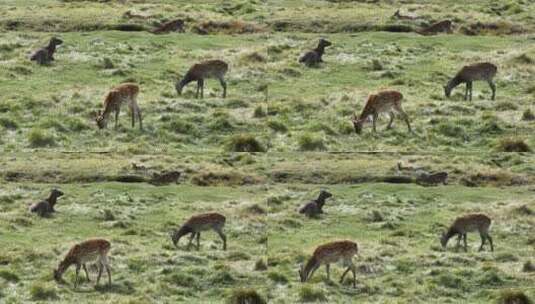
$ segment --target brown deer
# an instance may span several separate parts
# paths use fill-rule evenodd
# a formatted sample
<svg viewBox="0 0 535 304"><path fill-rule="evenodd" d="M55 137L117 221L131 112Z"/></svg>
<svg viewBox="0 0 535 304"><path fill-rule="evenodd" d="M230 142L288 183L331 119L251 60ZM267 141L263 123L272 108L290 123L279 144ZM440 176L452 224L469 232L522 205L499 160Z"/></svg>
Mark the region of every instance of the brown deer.
<svg viewBox="0 0 535 304"><path fill-rule="evenodd" d="M200 248L200 232L208 230L214 230L219 236L223 242L223 250L226 250L226 237L223 231L226 219L225 216L218 213L206 213L193 216L177 230L171 233L171 238L173 243L177 248L179 240L186 234L191 234L187 248L188 249L191 247L193 239L194 239L196 235L197 244L197 250L201 249Z"/></svg>
<svg viewBox="0 0 535 304"><path fill-rule="evenodd" d="M300 63L304 63L307 67L312 67L316 66L320 63L323 62L322 57L325 51L325 48L332 45L332 43L322 38L321 40L320 38L318 45L315 49L308 52L303 55L299 60Z"/></svg>
<svg viewBox="0 0 535 304"><path fill-rule="evenodd" d="M51 213L55 212L55 211L54 207L57 202L57 200L59 197L63 196L64 193L57 189L52 189L52 190L49 196L46 200L41 201L30 206L29 210L32 212L36 213L40 216L43 217L48 215Z"/></svg>
<svg viewBox="0 0 535 304"><path fill-rule="evenodd" d="M474 214L469 214L456 218L452 225L451 225L447 231L443 233L440 239L442 247L446 248L449 239L456 235L458 236L457 246L459 247L462 238L464 242L464 250L467 251L467 232L478 231L480 235L481 239L481 245L478 251L482 251L484 245L487 239L489 242L491 247L491 251L494 251L493 242L489 232L492 220L488 216L483 214L476 213Z"/></svg>
<svg viewBox="0 0 535 304"><path fill-rule="evenodd" d="M137 103L137 98L139 91L139 85L132 83L125 83L113 88L107 95L103 103L104 111L99 110L96 119L97 124L100 129L106 128L108 119L111 113L115 111L115 128L118 128L118 119L122 103L127 103L131 111L132 123L133 128L135 125L135 117L138 117L140 130L143 130L141 111Z"/></svg>
<svg viewBox="0 0 535 304"><path fill-rule="evenodd" d="M465 66L450 80L444 88L445 96L449 98L453 89L460 84L465 83L466 87L464 100L472 100L472 83L475 81L486 81L489 85L492 91L492 95L491 99L495 100L496 86L493 81L493 79L497 73L497 66L491 63L483 62Z"/></svg>
<svg viewBox="0 0 535 304"><path fill-rule="evenodd" d="M422 35L434 35L440 33L453 33L453 26L452 21L448 20L444 20L435 23L421 30L415 31L418 33Z"/></svg>
<svg viewBox="0 0 535 304"><path fill-rule="evenodd" d="M62 45L63 41L55 37L53 37L49 42L48 46L47 46L36 51L30 58L31 61L36 61L38 64L43 65L48 64L52 61L54 61L54 57L53 56L56 50L57 45Z"/></svg>
<svg viewBox="0 0 535 304"><path fill-rule="evenodd" d="M305 266L301 265L299 272L301 282L305 282L312 277L315 271L322 265L326 265L327 277L330 281L330 264L340 261L347 267L340 279L340 283L342 283L345 276L350 270L353 275L353 287L356 288L356 268L352 260L353 256L358 254L358 248L357 243L347 240L342 241L337 241L318 246L310 259L306 262Z"/></svg>
<svg viewBox="0 0 535 304"><path fill-rule="evenodd" d="M65 257L54 271L54 278L57 282L61 282L63 273L72 265L76 265L76 276L74 284L74 288L77 288L80 269L83 266L88 282L90 280L86 265L87 262L92 262L96 260L99 271L96 283L97 286L101 277L103 268L106 268L108 276L108 284L111 285L111 273L108 261L108 255L111 245L109 241L102 239L91 239L72 246Z"/></svg>
<svg viewBox="0 0 535 304"><path fill-rule="evenodd" d="M378 92L377 94L371 94L368 98L366 104L359 117L354 114L352 120L356 134L361 134L364 122L371 116L373 125L373 132L376 132L376 121L379 115L386 112L389 113L390 119L387 129L391 129L394 118L394 112L399 113L408 126L408 131L412 132L408 116L404 111L401 105L404 96L400 93L401 92L390 90Z"/></svg>
<svg viewBox="0 0 535 304"><path fill-rule="evenodd" d="M227 97L226 96L227 86L224 77L228 69L228 64L223 61L219 60L210 60L195 64L188 70L188 71L181 81L176 83L175 87L177 91L178 95L181 95L184 87L190 82L197 81L197 85L196 98L198 98L200 90L201 98L203 98L204 93L204 80L211 78L218 79L223 89L223 98Z"/></svg>
<svg viewBox="0 0 535 304"><path fill-rule="evenodd" d="M178 32L183 33L185 32L184 25L184 20L180 19L177 19L164 23L151 31L154 34L160 34L172 32Z"/></svg>

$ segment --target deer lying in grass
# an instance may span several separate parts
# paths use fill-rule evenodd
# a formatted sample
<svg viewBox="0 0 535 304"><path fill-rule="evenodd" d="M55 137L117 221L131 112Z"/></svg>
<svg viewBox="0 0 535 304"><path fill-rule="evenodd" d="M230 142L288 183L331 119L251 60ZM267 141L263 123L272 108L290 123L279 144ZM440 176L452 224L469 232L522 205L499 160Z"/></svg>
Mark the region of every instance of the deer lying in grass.
<svg viewBox="0 0 535 304"><path fill-rule="evenodd" d="M304 205L299 211L299 213L304 214L309 217L314 217L322 213L324 213L323 212L322 208L325 203L326 199L332 197L332 194L325 190L321 190L319 195L317 199L311 201Z"/></svg>
<svg viewBox="0 0 535 304"><path fill-rule="evenodd" d="M76 276L74 284L74 288L77 288L80 268L83 267L88 281L90 280L86 265L87 262L92 262L96 260L99 271L96 283L97 286L101 277L103 268L106 268L108 276L108 284L111 285L111 273L108 261L108 255L111 245L107 240L101 239L92 239L73 245L63 260L59 263L58 268L54 270L54 278L57 282L61 282L63 273L72 265L76 265Z"/></svg>
<svg viewBox="0 0 535 304"><path fill-rule="evenodd" d="M218 213L207 213L193 216L177 230L171 233L171 238L173 243L177 248L179 240L186 234L191 234L187 248L188 249L191 247L193 239L194 239L196 235L197 244L197 250L201 249L200 248L200 232L208 230L214 230L219 236L223 242L223 250L226 250L226 237L223 231L226 219L225 216Z"/></svg>
<svg viewBox="0 0 535 304"><path fill-rule="evenodd" d="M481 239L481 243L479 251L482 251L484 245L487 239L489 242L491 247L491 251L494 251L493 242L491 237L489 233L490 226L492 221L487 215L475 213L466 215L456 218L453 223L446 232L442 234L440 241L443 248L446 248L449 239L458 234L458 239L457 246L459 247L462 238L464 242L464 250L467 251L467 232L478 231L480 235Z"/></svg>
<svg viewBox="0 0 535 304"><path fill-rule="evenodd" d="M315 49L304 54L299 60L300 63L304 63L307 67L312 67L316 66L320 63L323 62L322 57L325 51L325 48L332 45L332 43L322 38L321 40L320 38L318 45Z"/></svg>
<svg viewBox="0 0 535 304"><path fill-rule="evenodd" d="M440 33L452 33L453 31L453 25L451 21L449 20L444 20L435 23L421 30L417 31L416 32L422 35L434 35Z"/></svg>
<svg viewBox="0 0 535 304"><path fill-rule="evenodd" d="M494 64L486 62L465 66L444 86L445 96L449 98L453 89L457 86L463 83L466 83L466 88L464 100L472 100L472 83L475 81L486 81L489 85L492 91L492 95L491 99L495 100L496 86L493 81L493 79L497 73L497 68Z"/></svg>
<svg viewBox="0 0 535 304"><path fill-rule="evenodd" d="M418 16L414 15L403 15L400 13L400 9L397 9L395 13L393 14L392 18L398 19L401 20L414 20L418 18Z"/></svg>
<svg viewBox="0 0 535 304"><path fill-rule="evenodd" d="M228 64L223 61L219 60L210 60L195 64L188 70L188 71L181 81L176 83L175 88L180 96L184 87L190 82L197 81L196 99L198 98L200 90L201 98L203 98L204 94L204 80L212 78L219 80L221 85L223 89L223 98L227 97L226 96L227 86L224 77L228 69Z"/></svg>
<svg viewBox="0 0 535 304"><path fill-rule="evenodd" d="M376 94L372 94L369 96L365 106L362 111L359 117L354 114L352 120L356 134L361 134L364 122L371 116L373 125L373 132L376 132L376 122L379 114L387 112L389 113L390 119L387 129L391 129L394 118L394 112L399 113L408 126L408 131L412 132L408 116L404 111L401 104L403 96L400 92L391 90L383 91Z"/></svg>
<svg viewBox="0 0 535 304"><path fill-rule="evenodd" d="M358 254L358 248L357 243L345 240L346 241L337 241L318 246L314 252L312 257L306 262L305 266L301 265L299 272L301 282L305 282L310 279L316 270L322 265L326 265L327 277L330 281L330 264L340 261L347 267L340 279L340 283L342 283L345 276L350 270L353 275L353 287L356 288L356 268L352 260L353 256Z"/></svg>
<svg viewBox="0 0 535 304"><path fill-rule="evenodd" d="M64 193L57 189L53 189L47 199L34 204L29 208L30 212L32 212L36 213L40 216L43 217L48 215L51 213L55 212L55 211L54 207L57 202L57 199L63 195Z"/></svg>
<svg viewBox="0 0 535 304"><path fill-rule="evenodd" d="M99 110L96 119L97 124L100 129L106 128L109 117L112 112L115 112L115 128L117 128L120 109L123 103L127 103L131 112L132 122L132 127L135 127L135 117L138 117L140 130L143 130L141 111L137 103L137 98L139 91L139 87L137 84L129 83L125 83L113 88L107 95L103 103L104 111Z"/></svg>
<svg viewBox="0 0 535 304"><path fill-rule="evenodd" d="M63 41L55 37L53 37L49 42L48 46L47 46L36 51L30 58L31 61L36 61L38 64L43 65L48 64L52 61L54 61L54 57L53 56L56 50L57 45L62 45Z"/></svg>

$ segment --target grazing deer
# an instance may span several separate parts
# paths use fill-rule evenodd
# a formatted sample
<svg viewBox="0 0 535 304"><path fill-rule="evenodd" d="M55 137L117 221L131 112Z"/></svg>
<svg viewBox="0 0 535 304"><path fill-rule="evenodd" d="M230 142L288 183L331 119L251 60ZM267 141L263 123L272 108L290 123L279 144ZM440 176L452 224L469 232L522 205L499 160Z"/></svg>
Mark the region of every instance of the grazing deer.
<svg viewBox="0 0 535 304"><path fill-rule="evenodd" d="M492 95L491 99L495 100L496 86L493 81L493 79L497 72L497 68L494 64L486 62L465 66L444 86L445 96L449 98L453 89L457 86L463 83L466 83L466 87L464 100L472 100L472 83L475 81L486 81L489 85L492 91Z"/></svg>
<svg viewBox="0 0 535 304"><path fill-rule="evenodd" d="M139 87L137 84L129 83L125 83L113 88L107 95L103 103L104 111L99 110L96 119L97 124L100 129L106 128L108 119L111 113L115 111L115 128L118 128L118 121L121 105L127 102L131 112L132 122L132 127L135 127L135 117L138 117L140 130L143 130L141 111L137 103L137 98L139 91Z"/></svg>
<svg viewBox="0 0 535 304"><path fill-rule="evenodd" d="M190 82L197 81L197 85L196 98L198 98L200 90L201 96L203 99L204 87L204 80L211 78L218 79L223 89L223 98L227 97L226 96L227 86L224 77L228 69L228 64L223 61L219 60L210 60L195 64L188 70L188 71L181 81L176 83L175 88L180 96L184 87Z"/></svg>
<svg viewBox="0 0 535 304"><path fill-rule="evenodd" d="M392 18L398 19L401 20L414 20L418 18L418 16L412 15L403 15L400 13L400 9L397 9L395 13L393 14Z"/></svg>
<svg viewBox="0 0 535 304"><path fill-rule="evenodd" d="M321 40L320 38L318 45L315 49L304 54L299 60L300 63L304 63L307 67L312 67L316 66L320 63L323 62L322 57L324 53L326 47L330 46L333 44L332 43L322 38Z"/></svg>
<svg viewBox="0 0 535 304"><path fill-rule="evenodd" d="M434 35L440 33L453 33L453 28L452 30L453 23L449 20L444 20L435 23L421 30L417 31L416 32L422 35Z"/></svg>
<svg viewBox="0 0 535 304"><path fill-rule="evenodd" d="M322 213L324 213L323 212L322 208L325 203L326 199L332 197L332 194L325 190L321 190L319 195L317 199L311 201L304 205L299 211L299 213L304 214L309 217L314 217Z"/></svg>
<svg viewBox="0 0 535 304"><path fill-rule="evenodd" d="M442 247L445 248L450 238L458 234L458 240L457 245L459 248L462 237L464 244L464 250L467 251L467 232L477 231L480 233L481 241L481 245L478 251L482 251L484 245L487 239L489 242L491 247L491 251L494 251L493 242L491 237L489 233L489 229L491 225L491 219L487 215L475 213L476 214L469 214L456 218L452 225L448 228L447 232L443 233L441 239L440 239Z"/></svg>
<svg viewBox="0 0 535 304"><path fill-rule="evenodd" d="M34 204L29 208L30 212L32 212L36 213L40 216L43 217L48 215L51 213L55 212L55 211L54 207L57 202L57 199L63 195L64 193L57 189L53 189L47 199Z"/></svg>
<svg viewBox="0 0 535 304"><path fill-rule="evenodd" d="M380 113L388 112L390 117L390 121L386 129L391 129L394 118L394 112L399 113L408 126L408 131L412 132L408 116L402 108L401 104L403 96L400 92L391 90L383 91L376 94L371 94L368 98L366 104L359 117L354 114L352 120L356 134L361 134L364 122L371 116L373 125L373 132L376 132L376 121Z"/></svg>
<svg viewBox="0 0 535 304"><path fill-rule="evenodd" d="M76 265L76 276L74 284L74 288L77 287L80 268L83 267L88 281L90 280L86 265L87 262L92 262L96 260L99 271L96 283L97 286L101 277L103 268L106 268L108 276L108 284L111 285L111 273L108 261L108 255L111 245L109 241L102 239L91 239L72 246L63 260L59 263L58 268L54 270L54 278L57 282L61 282L63 273L72 265Z"/></svg>
<svg viewBox="0 0 535 304"><path fill-rule="evenodd" d="M48 64L52 61L54 61L54 57L53 56L56 50L57 45L62 45L63 41L55 37L53 37L49 42L48 46L47 46L36 51L30 58L31 61L36 61L38 64L43 65Z"/></svg>
<svg viewBox="0 0 535 304"><path fill-rule="evenodd" d="M301 282L305 282L310 279L316 270L322 265L326 265L327 277L330 281L330 264L340 261L347 267L340 279L340 283L342 283L345 276L349 271L352 271L353 277L353 287L356 288L356 268L352 260L353 256L358 254L358 248L357 243L345 240L346 241L337 241L318 246L314 252L312 257L306 262L305 266L301 265L299 272Z"/></svg>
<svg viewBox="0 0 535 304"><path fill-rule="evenodd" d="M223 231L226 219L225 216L218 213L207 213L193 216L177 230L171 233L171 238L173 243L177 248L179 240L186 234L191 234L187 248L188 249L191 247L193 239L194 239L196 235L197 244L197 250L201 249L200 248L200 232L208 230L214 230L219 236L223 242L223 250L226 250L226 237Z"/></svg>

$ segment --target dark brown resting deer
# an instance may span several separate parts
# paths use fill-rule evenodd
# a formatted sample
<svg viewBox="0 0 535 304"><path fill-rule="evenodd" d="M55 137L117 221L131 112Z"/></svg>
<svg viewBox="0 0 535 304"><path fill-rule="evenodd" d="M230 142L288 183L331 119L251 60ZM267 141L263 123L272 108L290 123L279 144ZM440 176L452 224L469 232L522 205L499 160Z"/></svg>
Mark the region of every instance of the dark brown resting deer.
<svg viewBox="0 0 535 304"><path fill-rule="evenodd" d="M451 21L449 20L444 20L435 23L421 30L417 31L416 32L422 35L434 35L440 33L452 33L453 31L453 25Z"/></svg>
<svg viewBox="0 0 535 304"><path fill-rule="evenodd" d="M218 213L206 213L193 216L177 230L171 233L171 238L174 245L178 248L178 243L181 238L187 234L191 234L187 248L188 249L191 247L193 239L196 237L197 243L197 250L201 249L200 248L200 234L202 231L213 230L219 235L223 242L223 250L226 250L226 237L223 231L226 219L225 216Z"/></svg>
<svg viewBox="0 0 535 304"><path fill-rule="evenodd" d="M87 262L92 262L96 260L99 271L96 283L97 286L101 277L103 268L106 268L108 276L108 284L111 285L111 273L108 261L108 255L111 245L107 240L101 239L92 239L73 245L63 260L59 263L58 268L54 270L54 278L57 282L61 282L63 273L72 265L76 265L76 276L74 284L74 288L76 288L78 284L78 279L80 270L83 266L88 282L90 280L86 265Z"/></svg>
<svg viewBox="0 0 535 304"><path fill-rule="evenodd" d="M377 94L371 94L368 98L366 104L358 118L354 113L352 120L356 134L361 134L364 122L371 116L373 125L373 132L376 132L376 123L377 119L381 113L389 113L390 119L387 129L391 129L394 118L394 111L400 114L402 119L406 122L409 132L412 132L408 116L404 111L401 105L404 96L400 92L391 90L390 90L378 92Z"/></svg>
<svg viewBox="0 0 535 304"><path fill-rule="evenodd" d="M320 38L318 45L315 49L304 54L299 60L300 63L304 63L307 67L314 67L318 65L319 63L323 62L322 57L325 51L325 48L332 45L332 43L322 38L321 40Z"/></svg>
<svg viewBox="0 0 535 304"><path fill-rule="evenodd" d="M204 80L212 78L219 80L221 85L223 89L223 98L226 98L227 86L224 77L228 70L228 64L223 61L219 60L209 60L196 64L194 64L188 71L181 81L177 82L175 86L178 94L181 95L184 87L189 83L195 81L197 82L196 98L200 97L199 96L199 90L201 95L202 99L204 95Z"/></svg>
<svg viewBox="0 0 535 304"><path fill-rule="evenodd" d="M137 103L137 98L139 91L139 85L132 83L125 83L113 88L107 95L103 103L104 111L98 111L96 119L97 124L100 129L106 128L109 115L113 112L115 112L115 128L118 128L118 119L121 107L123 103L127 103L130 109L132 118L132 127L135 127L135 117L138 117L140 130L143 130L141 111Z"/></svg>
<svg viewBox="0 0 535 304"><path fill-rule="evenodd" d="M316 270L322 265L326 266L327 277L330 281L330 264L340 261L347 267L340 279L340 283L342 283L345 276L350 270L353 275L353 287L356 288L356 268L352 260L353 256L358 255L358 248L357 243L346 240L344 241L337 241L318 246L310 259L306 262L305 266L301 265L299 272L301 282L305 282L310 279Z"/></svg>
<svg viewBox="0 0 535 304"><path fill-rule="evenodd" d="M51 213L55 212L55 211L54 207L57 202L57 199L63 195L64 193L57 189L53 189L47 199L34 204L29 208L30 212L32 212L36 213L40 216L43 217L48 215Z"/></svg>
<svg viewBox="0 0 535 304"><path fill-rule="evenodd" d="M333 197L331 193L325 190L321 190L319 195L317 199L311 201L306 204L301 208L300 207L299 213L304 214L309 217L313 217L317 216L323 212L322 208L325 203L326 199Z"/></svg>
<svg viewBox="0 0 535 304"><path fill-rule="evenodd" d="M445 96L449 98L453 89L457 86L463 83L466 83L466 88L464 100L472 100L472 83L475 81L486 81L489 85L492 91L492 95L491 99L495 100L496 86L493 81L493 79L497 73L497 68L494 64L486 62L465 66L450 80L444 88Z"/></svg>
<svg viewBox="0 0 535 304"><path fill-rule="evenodd" d="M446 248L449 239L456 235L458 236L457 246L459 246L462 238L464 242L464 250L467 251L467 232L478 231L480 235L481 239L481 243L479 251L482 251L484 245L487 239L489 242L491 247L491 251L494 251L493 242L491 237L489 231L492 221L487 215L478 213L469 214L456 218L454 222L445 233L443 233L440 239L442 247Z"/></svg>
<svg viewBox="0 0 535 304"><path fill-rule="evenodd" d="M43 65L48 64L52 61L54 61L54 57L53 56L56 50L57 45L62 45L63 41L55 37L53 37L47 46L36 51L30 58L31 61L36 61L38 64Z"/></svg>

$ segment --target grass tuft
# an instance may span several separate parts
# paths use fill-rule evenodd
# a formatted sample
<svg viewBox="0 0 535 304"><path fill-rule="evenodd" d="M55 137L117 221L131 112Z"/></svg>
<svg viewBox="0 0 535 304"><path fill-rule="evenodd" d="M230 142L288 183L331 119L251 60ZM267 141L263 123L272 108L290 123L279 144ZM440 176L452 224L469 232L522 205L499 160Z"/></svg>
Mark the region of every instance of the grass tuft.
<svg viewBox="0 0 535 304"><path fill-rule="evenodd" d="M499 304L531 304L533 303L526 294L521 291L517 290L506 290L501 292L500 296L497 302Z"/></svg>
<svg viewBox="0 0 535 304"><path fill-rule="evenodd" d="M497 150L500 152L530 152L532 151L530 147L528 145L523 139L513 138L505 138L500 141L497 146Z"/></svg>
<svg viewBox="0 0 535 304"><path fill-rule="evenodd" d="M299 150L304 151L322 151L327 149L322 138L316 136L309 133L304 133L306 134L301 135L298 139Z"/></svg>
<svg viewBox="0 0 535 304"><path fill-rule="evenodd" d="M230 304L263 304L267 303L265 299L255 290L250 288L244 289L246 288L242 288L238 289L234 289L231 294L227 302Z"/></svg>
<svg viewBox="0 0 535 304"><path fill-rule="evenodd" d="M37 128L33 128L28 134L28 140L30 144L31 147L48 147L55 146L56 144L54 136L48 132L44 130Z"/></svg>
<svg viewBox="0 0 535 304"><path fill-rule="evenodd" d="M249 134L241 134L231 137L227 145L227 149L232 152L265 152L265 148L262 145L253 135Z"/></svg>
<svg viewBox="0 0 535 304"><path fill-rule="evenodd" d="M323 302L327 301L327 298L323 290L319 289L316 289L312 287L307 285L300 288L299 292L299 296L302 302Z"/></svg>
<svg viewBox="0 0 535 304"><path fill-rule="evenodd" d="M32 299L35 300L53 300L58 298L58 297L54 288L49 285L41 283L34 283L30 288L30 294Z"/></svg>

